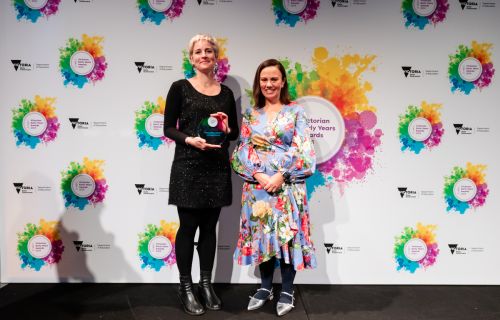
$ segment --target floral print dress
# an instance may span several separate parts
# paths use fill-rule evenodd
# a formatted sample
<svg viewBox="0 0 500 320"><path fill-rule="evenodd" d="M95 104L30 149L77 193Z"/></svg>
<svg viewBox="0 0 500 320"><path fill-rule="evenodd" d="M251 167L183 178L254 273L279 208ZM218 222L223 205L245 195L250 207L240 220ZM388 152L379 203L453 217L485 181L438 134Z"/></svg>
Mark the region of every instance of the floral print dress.
<svg viewBox="0 0 500 320"><path fill-rule="evenodd" d="M239 238L233 258L241 265L260 264L274 257L284 259L285 263L292 263L295 270L317 267L313 244L310 237L310 226L305 179L314 173L316 163L314 149L309 133L306 115L302 107L296 104L284 105L273 120L269 122L263 109L249 108L243 117L239 143L231 156L232 169L245 180L243 187ZM278 192L270 194L252 176L259 171L271 176L278 172L289 173L290 177Z"/></svg>

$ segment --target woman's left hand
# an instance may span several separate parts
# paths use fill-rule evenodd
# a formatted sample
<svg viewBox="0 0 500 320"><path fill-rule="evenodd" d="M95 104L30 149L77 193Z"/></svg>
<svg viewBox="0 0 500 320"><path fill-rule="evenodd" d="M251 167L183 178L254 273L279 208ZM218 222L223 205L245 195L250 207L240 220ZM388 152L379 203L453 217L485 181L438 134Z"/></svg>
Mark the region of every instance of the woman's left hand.
<svg viewBox="0 0 500 320"><path fill-rule="evenodd" d="M223 112L219 112L209 115L212 117L214 117L220 120L222 124L222 126L221 130L227 134L231 133L230 132L230 129L228 125L228 116Z"/></svg>
<svg viewBox="0 0 500 320"><path fill-rule="evenodd" d="M265 190L270 193L274 193L280 190L284 182L284 179L282 174L278 172L272 176L270 178L268 182L264 187Z"/></svg>

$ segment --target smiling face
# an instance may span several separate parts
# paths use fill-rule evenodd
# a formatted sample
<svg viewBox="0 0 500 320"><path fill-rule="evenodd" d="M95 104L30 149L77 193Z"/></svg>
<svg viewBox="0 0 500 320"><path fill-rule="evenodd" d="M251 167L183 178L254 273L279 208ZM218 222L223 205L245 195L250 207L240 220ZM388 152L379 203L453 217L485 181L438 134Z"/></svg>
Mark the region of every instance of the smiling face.
<svg viewBox="0 0 500 320"><path fill-rule="evenodd" d="M196 42L195 41L192 52L190 56L190 61L194 68L199 71L204 72L208 72L213 71L216 61L216 53L214 48L209 41L205 40L200 40Z"/></svg>
<svg viewBox="0 0 500 320"><path fill-rule="evenodd" d="M261 70L260 77L260 90L266 101L273 103L276 103L280 101L280 97L281 91L284 85L283 77L278 67L274 66L268 66Z"/></svg>

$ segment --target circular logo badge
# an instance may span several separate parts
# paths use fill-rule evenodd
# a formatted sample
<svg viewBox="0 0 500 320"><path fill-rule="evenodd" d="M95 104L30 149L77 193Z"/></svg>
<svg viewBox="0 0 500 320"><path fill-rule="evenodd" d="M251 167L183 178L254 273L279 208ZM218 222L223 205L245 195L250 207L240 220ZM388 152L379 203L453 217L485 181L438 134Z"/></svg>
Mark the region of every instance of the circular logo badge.
<svg viewBox="0 0 500 320"><path fill-rule="evenodd" d="M28 251L32 257L39 259L43 259L49 255L52 249L52 246L50 241L46 236L42 235L34 235L28 242Z"/></svg>
<svg viewBox="0 0 500 320"><path fill-rule="evenodd" d="M28 135L33 136L39 136L44 133L47 127L47 121L45 117L41 113L37 112L28 112L23 118L22 125L24 130Z"/></svg>
<svg viewBox="0 0 500 320"><path fill-rule="evenodd" d="M82 75L84 76L92 72L93 68L94 70L95 63L94 59L90 53L86 51L77 51L71 56L70 61L70 66L72 70L75 74Z"/></svg>
<svg viewBox="0 0 500 320"><path fill-rule="evenodd" d="M308 0L284 0L282 1L284 9L291 14L299 14L304 11L307 5Z"/></svg>
<svg viewBox="0 0 500 320"><path fill-rule="evenodd" d="M149 253L153 258L162 260L166 258L171 254L172 250L172 245L170 241L167 237L163 236L155 236L149 241L148 245L148 249Z"/></svg>
<svg viewBox="0 0 500 320"><path fill-rule="evenodd" d="M330 102L323 98L315 96L306 96L297 99L297 103L303 106L307 113L311 137L315 147L316 155L318 164L322 163L332 158L340 149L344 140L345 134L345 124L342 116L336 107Z"/></svg>
<svg viewBox="0 0 500 320"><path fill-rule="evenodd" d="M418 141L424 141L429 138L432 133L432 126L430 122L430 121L425 118L421 117L417 117L410 122L408 128L408 133L413 140Z"/></svg>
<svg viewBox="0 0 500 320"><path fill-rule="evenodd" d="M71 188L73 193L77 196L81 198L85 198L88 197L94 193L95 189L95 182L93 178L89 175L87 174L78 174L72 179L71 184Z"/></svg>
<svg viewBox="0 0 500 320"><path fill-rule="evenodd" d="M460 76L464 81L471 82L476 81L481 76L482 72L482 66L479 60L473 57L467 57L461 61L459 65L458 70Z"/></svg>
<svg viewBox="0 0 500 320"><path fill-rule="evenodd" d="M214 117L209 117L207 122L210 127L216 127L218 123L218 120Z"/></svg>
<svg viewBox="0 0 500 320"><path fill-rule="evenodd" d="M467 178L461 178L454 184L453 188L453 192L456 199L462 202L467 202L471 200L476 196L477 192L477 187L476 185L471 179Z"/></svg>
<svg viewBox="0 0 500 320"><path fill-rule="evenodd" d="M159 12L164 12L166 11L172 6L173 0L148 0L148 3L149 5L154 11Z"/></svg>
<svg viewBox="0 0 500 320"><path fill-rule="evenodd" d="M437 1L435 0L413 0L412 5L413 9L416 14L420 16L425 17L432 15L435 11L437 7Z"/></svg>
<svg viewBox="0 0 500 320"><path fill-rule="evenodd" d="M24 0L24 2L30 9L37 10L42 9L47 4L48 0Z"/></svg>
<svg viewBox="0 0 500 320"><path fill-rule="evenodd" d="M405 243L404 248L404 254L407 259L414 262L422 260L426 255L427 253L427 246L425 242L421 239L419 238L412 238Z"/></svg>
<svg viewBox="0 0 500 320"><path fill-rule="evenodd" d="M145 128L148 134L151 136L156 138L163 137L163 133L164 115L163 115L159 113L154 113L147 117L147 118L145 122Z"/></svg>

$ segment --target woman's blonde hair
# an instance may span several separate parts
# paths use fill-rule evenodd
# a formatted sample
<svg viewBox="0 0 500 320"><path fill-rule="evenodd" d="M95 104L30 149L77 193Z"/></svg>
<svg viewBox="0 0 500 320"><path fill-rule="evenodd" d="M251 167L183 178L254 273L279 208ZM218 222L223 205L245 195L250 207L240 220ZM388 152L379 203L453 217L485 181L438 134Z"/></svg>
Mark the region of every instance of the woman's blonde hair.
<svg viewBox="0 0 500 320"><path fill-rule="evenodd" d="M206 34L197 34L190 39L188 47L189 55L190 56L192 56L193 52L194 46L198 41L205 40L209 42L213 49L215 53L215 57L218 58L219 50L219 46L216 39L210 35Z"/></svg>

